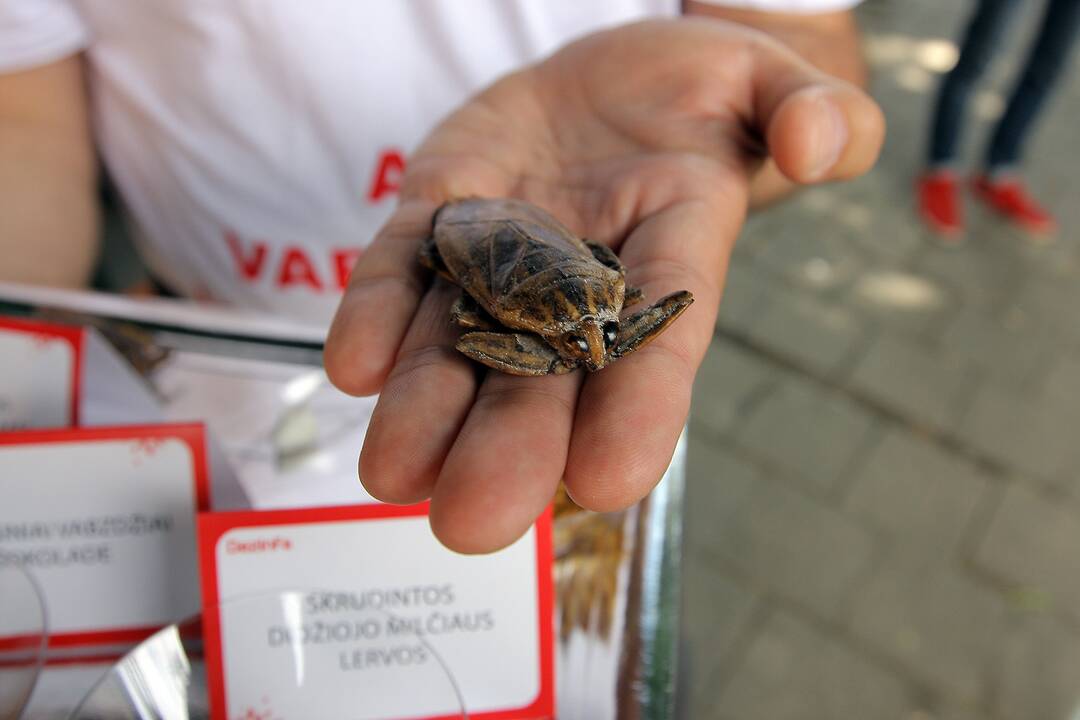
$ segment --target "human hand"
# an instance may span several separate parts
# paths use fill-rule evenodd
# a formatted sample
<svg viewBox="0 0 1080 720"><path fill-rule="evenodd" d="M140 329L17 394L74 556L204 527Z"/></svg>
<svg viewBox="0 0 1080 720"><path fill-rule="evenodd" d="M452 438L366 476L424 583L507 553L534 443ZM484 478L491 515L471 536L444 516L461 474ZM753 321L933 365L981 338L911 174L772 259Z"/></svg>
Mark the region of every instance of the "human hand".
<svg viewBox="0 0 1080 720"><path fill-rule="evenodd" d="M450 548L464 552L491 552L517 539L550 502L561 479L578 505L601 512L624 508L646 495L665 471L688 413L694 375L710 343L730 251L744 221L749 183L767 152L791 181L809 183L849 178L866 171L875 161L885 131L880 109L861 91L817 71L775 41L744 27L713 20L648 21L596 34L566 47L538 65L504 78L440 123L410 160L395 213L357 263L327 340L324 360L330 379L343 391L359 395L381 392L360 456L360 477L374 497L397 504L431 499L432 530ZM627 283L642 288L649 303L675 290L689 289L696 303L651 344L599 372L530 378L481 371L453 348L458 331L449 320L450 305L461 291L440 280L432 284L417 262L417 248L430 231L433 212L443 201L470 196L520 198L545 208L578 235L613 246L627 268Z"/></svg>

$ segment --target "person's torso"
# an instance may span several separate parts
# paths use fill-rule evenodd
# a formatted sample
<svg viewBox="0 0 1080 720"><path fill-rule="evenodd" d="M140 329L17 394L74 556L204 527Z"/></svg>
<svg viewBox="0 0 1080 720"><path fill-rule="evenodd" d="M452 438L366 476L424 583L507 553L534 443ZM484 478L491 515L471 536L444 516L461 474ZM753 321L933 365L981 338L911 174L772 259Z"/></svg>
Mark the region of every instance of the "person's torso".
<svg viewBox="0 0 1080 720"><path fill-rule="evenodd" d="M678 0L543 0L356 2L348 0L77 0L92 39L89 53L96 131L102 152L135 222L140 247L153 272L176 292L318 320L329 320L353 262L391 211L406 155L439 120L472 93L508 71L546 55L573 38L600 28L650 16L677 14Z"/></svg>

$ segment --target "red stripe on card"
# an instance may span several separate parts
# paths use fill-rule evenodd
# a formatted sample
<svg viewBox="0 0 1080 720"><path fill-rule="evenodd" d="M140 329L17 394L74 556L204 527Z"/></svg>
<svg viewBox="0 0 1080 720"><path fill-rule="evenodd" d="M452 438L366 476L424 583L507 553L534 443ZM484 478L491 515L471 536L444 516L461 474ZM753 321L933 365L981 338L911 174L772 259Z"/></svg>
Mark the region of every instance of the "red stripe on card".
<svg viewBox="0 0 1080 720"><path fill-rule="evenodd" d="M112 664L121 660L125 655L125 653L103 653L101 654L93 654L46 658L44 665L49 666L91 665L104 664Z"/></svg>
<svg viewBox="0 0 1080 720"><path fill-rule="evenodd" d="M43 638L42 634L30 633L25 634L13 635L0 637L0 651L8 651L36 647L42 644Z"/></svg>
<svg viewBox="0 0 1080 720"><path fill-rule="evenodd" d="M80 327L74 337L69 339L73 346L74 353L73 374L71 385L72 389L71 406L71 425L78 427L80 423L80 413L83 366L84 368L85 330Z"/></svg>
<svg viewBox="0 0 1080 720"><path fill-rule="evenodd" d="M51 667L56 666L85 665L112 664L117 662L125 656L121 653L106 653L104 654L71 656L48 658L42 663L37 658L21 660L0 659L0 669L36 667L40 664Z"/></svg>
<svg viewBox="0 0 1080 720"><path fill-rule="evenodd" d="M161 626L146 626L112 630L75 633L59 633L48 638L48 648L66 648L112 644L134 644L142 641L161 629Z"/></svg>
<svg viewBox="0 0 1080 720"><path fill-rule="evenodd" d="M72 648L122 644L134 644L144 640L165 627L165 625L146 626L82 632L58 633L47 637L47 647L51 649L56 648ZM0 651L10 651L35 647L41 643L42 635L28 633L0 637ZM179 624L179 635L186 639L197 639L201 637L202 627L201 619L195 618Z"/></svg>

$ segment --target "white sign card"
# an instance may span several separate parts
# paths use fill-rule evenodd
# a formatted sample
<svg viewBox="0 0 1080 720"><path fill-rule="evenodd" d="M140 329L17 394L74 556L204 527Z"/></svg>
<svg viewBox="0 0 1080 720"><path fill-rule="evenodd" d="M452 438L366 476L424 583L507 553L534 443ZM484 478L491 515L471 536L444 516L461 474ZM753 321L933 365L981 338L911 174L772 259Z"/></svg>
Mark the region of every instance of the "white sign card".
<svg viewBox="0 0 1080 720"><path fill-rule="evenodd" d="M379 718L451 718L463 715L486 720L551 717L554 713L552 549L550 514L545 514L525 536L499 553L464 556L442 547L429 528L426 504L407 506L373 505L199 515L199 538L204 604L204 643L212 716L221 718L254 715L291 720L318 717Z"/></svg>
<svg viewBox="0 0 1080 720"><path fill-rule="evenodd" d="M163 625L183 620L198 612L200 606L195 536L195 513L206 509L209 492L202 425L164 425L131 427L29 431L0 433L0 563L20 562L36 579L44 594L49 618L49 653L86 645L119 646L139 641Z"/></svg>
<svg viewBox="0 0 1080 720"><path fill-rule="evenodd" d="M35 428L58 428L75 426L78 421L80 368L83 350L83 331L77 328L5 317L0 317L0 431L20 430Z"/></svg>

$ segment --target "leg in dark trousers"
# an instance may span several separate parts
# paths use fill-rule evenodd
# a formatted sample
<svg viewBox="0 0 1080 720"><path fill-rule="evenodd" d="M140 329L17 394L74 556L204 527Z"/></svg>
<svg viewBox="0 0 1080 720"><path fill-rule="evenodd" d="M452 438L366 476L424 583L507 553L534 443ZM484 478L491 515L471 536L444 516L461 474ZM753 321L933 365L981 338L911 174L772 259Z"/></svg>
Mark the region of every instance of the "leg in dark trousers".
<svg viewBox="0 0 1080 720"><path fill-rule="evenodd" d="M1000 45L1002 34L1014 10L1030 0L979 0L963 41L957 65L945 78L939 91L932 130L928 161L931 167L951 163L955 158L959 135L962 127L968 98L975 83L993 58ZM1075 5L1079 0L1064 0Z"/></svg>
<svg viewBox="0 0 1080 720"><path fill-rule="evenodd" d="M1022 76L994 133L986 157L986 167L989 172L1014 165L1019 161L1024 141L1033 122L1042 108L1067 61L1080 21L1080 0L1048 0L1048 7L1039 33Z"/></svg>

